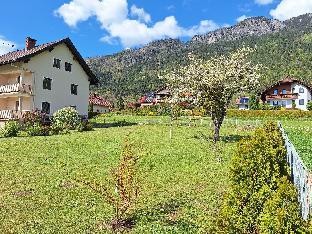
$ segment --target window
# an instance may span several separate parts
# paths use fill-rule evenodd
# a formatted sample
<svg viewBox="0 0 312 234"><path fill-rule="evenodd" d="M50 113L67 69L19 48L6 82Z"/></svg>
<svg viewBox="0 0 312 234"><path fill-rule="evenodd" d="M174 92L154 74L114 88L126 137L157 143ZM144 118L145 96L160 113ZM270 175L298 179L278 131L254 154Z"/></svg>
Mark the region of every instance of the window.
<svg viewBox="0 0 312 234"><path fill-rule="evenodd" d="M54 58L53 68L54 67L55 67L59 69L61 68L61 60L56 58Z"/></svg>
<svg viewBox="0 0 312 234"><path fill-rule="evenodd" d="M275 89L274 91L274 95L278 95L278 89Z"/></svg>
<svg viewBox="0 0 312 234"><path fill-rule="evenodd" d="M20 84L21 82L21 76L18 76L17 79L17 83Z"/></svg>
<svg viewBox="0 0 312 234"><path fill-rule="evenodd" d="M282 101L282 102L281 106L284 107L286 107L286 103L287 105L286 101Z"/></svg>
<svg viewBox="0 0 312 234"><path fill-rule="evenodd" d="M19 101L16 101L15 106L15 110L18 111L19 109Z"/></svg>
<svg viewBox="0 0 312 234"><path fill-rule="evenodd" d="M301 87L299 90L299 93L304 93L304 88Z"/></svg>
<svg viewBox="0 0 312 234"><path fill-rule="evenodd" d="M300 99L299 101L299 105L304 105L304 99Z"/></svg>
<svg viewBox="0 0 312 234"><path fill-rule="evenodd" d="M46 102L42 102L42 112L48 114L50 114L50 103Z"/></svg>
<svg viewBox="0 0 312 234"><path fill-rule="evenodd" d="M52 79L48 78L45 77L43 80L43 89L50 90L51 90L51 87Z"/></svg>
<svg viewBox="0 0 312 234"><path fill-rule="evenodd" d="M282 92L282 94L286 94L287 93L286 89L283 89Z"/></svg>
<svg viewBox="0 0 312 234"><path fill-rule="evenodd" d="M273 101L273 106L278 106L278 101Z"/></svg>
<svg viewBox="0 0 312 234"><path fill-rule="evenodd" d="M295 88L292 88L292 93L295 93Z"/></svg>
<svg viewBox="0 0 312 234"><path fill-rule="evenodd" d="M67 62L65 62L65 71L71 72L72 66L72 64Z"/></svg>
<svg viewBox="0 0 312 234"><path fill-rule="evenodd" d="M78 85L72 84L71 85L71 94L76 95L77 95L78 87Z"/></svg>

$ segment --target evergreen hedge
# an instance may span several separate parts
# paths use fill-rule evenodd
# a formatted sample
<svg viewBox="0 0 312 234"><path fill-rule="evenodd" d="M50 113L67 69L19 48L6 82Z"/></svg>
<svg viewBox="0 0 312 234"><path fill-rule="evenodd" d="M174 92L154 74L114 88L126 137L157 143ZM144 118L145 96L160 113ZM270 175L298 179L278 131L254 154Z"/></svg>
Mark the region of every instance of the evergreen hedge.
<svg viewBox="0 0 312 234"><path fill-rule="evenodd" d="M230 169L230 191L225 197L218 220L218 233L298 233L300 229L304 229L304 222L301 218L300 213L300 209L297 200L298 195L294 186L290 181L289 170L286 160L286 152L283 139L276 123L270 122L263 127L256 130L254 135L249 139L242 140L238 145L238 147L232 159Z"/></svg>

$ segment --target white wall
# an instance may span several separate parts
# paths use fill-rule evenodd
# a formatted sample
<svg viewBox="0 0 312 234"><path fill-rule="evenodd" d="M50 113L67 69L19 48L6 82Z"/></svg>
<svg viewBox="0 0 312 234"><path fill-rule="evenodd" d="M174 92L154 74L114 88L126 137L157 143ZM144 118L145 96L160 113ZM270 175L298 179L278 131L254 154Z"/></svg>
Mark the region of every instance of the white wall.
<svg viewBox="0 0 312 234"><path fill-rule="evenodd" d="M303 110L307 110L307 104L310 100L311 102L311 91L305 86L298 83L293 83L291 87L293 91L293 93L298 93L299 95L298 99L295 101L296 105L296 108ZM302 99L304 100L304 105L299 105L299 100ZM304 93L299 93L299 89L303 87Z"/></svg>
<svg viewBox="0 0 312 234"><path fill-rule="evenodd" d="M239 110L249 110L249 106L245 104L238 104Z"/></svg>
<svg viewBox="0 0 312 234"><path fill-rule="evenodd" d="M49 102L51 114L60 109L69 106L75 106L80 115L87 115L88 111L89 85L88 76L78 62L79 61L74 60L74 56L65 44L62 44L55 47L51 52L47 51L31 58L29 62L24 64L23 66L33 72L34 82L34 108L42 109L42 102ZM43 90L43 81L44 77L52 78L51 90ZM78 85L78 95L71 95L71 84L75 84ZM54 58L61 59L61 67L60 69L53 67ZM68 62L72 64L72 72L65 71L65 62Z"/></svg>
<svg viewBox="0 0 312 234"><path fill-rule="evenodd" d="M285 108L290 109L292 108L292 100L284 100L278 99L276 100L270 100L269 103L271 106L275 106L274 103L274 102L276 103L277 101L278 105L276 106L279 106L284 107L282 106L283 102L286 104Z"/></svg>

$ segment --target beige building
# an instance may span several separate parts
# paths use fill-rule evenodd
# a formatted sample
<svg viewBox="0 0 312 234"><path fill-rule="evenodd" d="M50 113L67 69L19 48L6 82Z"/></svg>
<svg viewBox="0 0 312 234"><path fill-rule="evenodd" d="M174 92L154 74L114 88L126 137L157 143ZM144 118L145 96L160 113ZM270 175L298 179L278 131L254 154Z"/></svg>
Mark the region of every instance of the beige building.
<svg viewBox="0 0 312 234"><path fill-rule="evenodd" d="M92 112L102 114L110 112L112 110L112 106L110 102L109 102L103 97L97 94L93 93L94 94L90 94L89 99L89 104L92 108Z"/></svg>
<svg viewBox="0 0 312 234"><path fill-rule="evenodd" d="M36 46L36 40L27 37L26 42L25 49L16 51L0 56L0 120L17 119L22 117L25 112L36 110L40 110L49 115L62 108L70 106L75 107L81 116L87 116L88 110L89 90L89 86L97 83L97 79L73 44L69 38Z"/></svg>

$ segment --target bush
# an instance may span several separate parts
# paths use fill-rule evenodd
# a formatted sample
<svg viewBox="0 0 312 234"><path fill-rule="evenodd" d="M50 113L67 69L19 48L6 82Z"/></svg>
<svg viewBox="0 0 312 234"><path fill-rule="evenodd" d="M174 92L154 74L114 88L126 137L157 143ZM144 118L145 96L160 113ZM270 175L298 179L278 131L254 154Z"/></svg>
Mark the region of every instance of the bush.
<svg viewBox="0 0 312 234"><path fill-rule="evenodd" d="M231 187L230 191L226 196L223 203L218 221L218 227L219 231L227 233L259 233L260 229L264 233L273 233L264 228L270 228L270 230L277 230L284 222L288 222L286 229L290 232L280 232L283 233L292 233L289 231L296 231L297 224L303 221L298 217L300 210L297 201L297 194L290 200L286 190L287 187L290 193L294 188L289 181L289 176L286 158L286 152L283 139L279 130L276 124L270 122L263 127L256 130L254 136L249 139L240 142L231 162L230 171L230 183ZM286 211L291 213L285 214L278 213ZM281 219L277 220L273 217L278 217ZM265 227L271 222L271 226Z"/></svg>
<svg viewBox="0 0 312 234"><path fill-rule="evenodd" d="M46 115L45 114L40 112L39 110L36 110L32 112L26 112L23 116L23 123L25 127L32 126L36 123L40 123L41 124Z"/></svg>
<svg viewBox="0 0 312 234"><path fill-rule="evenodd" d="M64 129L71 130L76 129L80 122L79 114L78 113L74 108L70 107L66 107L66 108L61 109L54 113L53 116L53 125L54 129Z"/></svg>
<svg viewBox="0 0 312 234"><path fill-rule="evenodd" d="M93 129L93 124L91 122L87 121L83 121L78 125L77 129L79 132L88 131L92 131Z"/></svg>
<svg viewBox="0 0 312 234"><path fill-rule="evenodd" d="M294 186L287 177L283 177L277 181L277 189L271 195L268 200L264 203L263 210L259 218L259 227L260 233L275 233L277 234L292 233L295 231L299 232L300 229L303 229L304 225L300 216L300 210L299 206L297 202L298 196L297 192Z"/></svg>
<svg viewBox="0 0 312 234"><path fill-rule="evenodd" d="M309 101L307 104L307 109L310 111L312 111L312 101Z"/></svg>
<svg viewBox="0 0 312 234"><path fill-rule="evenodd" d="M25 130L28 136L47 136L49 135L50 127L48 126L44 126L39 123L35 123L32 125L30 125L25 128Z"/></svg>
<svg viewBox="0 0 312 234"><path fill-rule="evenodd" d="M16 121L8 121L7 123L6 121L4 128L2 129L2 133L4 137L16 137L18 135L20 128L20 124Z"/></svg>
<svg viewBox="0 0 312 234"><path fill-rule="evenodd" d="M111 204L114 208L115 216L110 225L112 230L119 233L125 226L123 225L130 221L133 222L131 219L136 209L137 202L140 194L141 186L142 186L139 180L139 176L138 165L139 156L135 153L133 145L132 145L126 140L121 154L120 161L117 167L111 170L113 177L104 184L96 182L97 181L91 182L78 180L78 182L89 187L95 192L102 195L105 200Z"/></svg>

